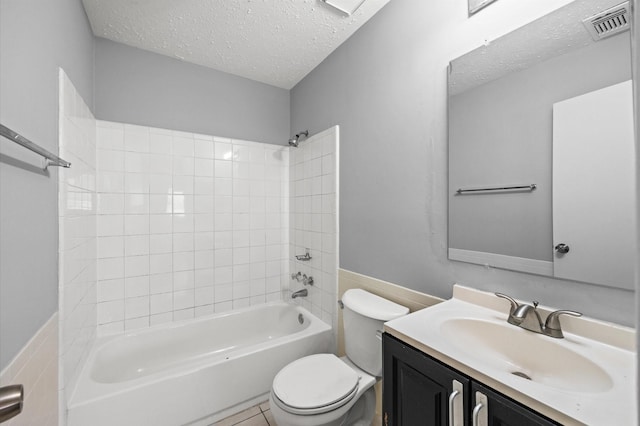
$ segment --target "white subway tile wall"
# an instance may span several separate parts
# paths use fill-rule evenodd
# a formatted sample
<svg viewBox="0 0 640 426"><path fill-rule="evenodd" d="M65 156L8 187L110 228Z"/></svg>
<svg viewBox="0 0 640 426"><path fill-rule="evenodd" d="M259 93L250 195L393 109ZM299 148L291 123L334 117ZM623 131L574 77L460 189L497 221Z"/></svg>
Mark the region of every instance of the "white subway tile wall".
<svg viewBox="0 0 640 426"><path fill-rule="evenodd" d="M291 148L290 155L290 245L291 258L289 267L292 274L298 272L313 277L314 285L306 286L289 276L287 298L293 291L308 288L308 297L293 299L337 330L337 279L338 257L338 192L339 128L335 126L301 142L297 148ZM309 261L297 261L294 255L303 255L308 251L311 257Z"/></svg>
<svg viewBox="0 0 640 426"><path fill-rule="evenodd" d="M98 265L97 308L98 333L112 333L195 317L280 299L282 286L288 286L289 216L289 147L117 123L97 121L97 202Z"/></svg>
<svg viewBox="0 0 640 426"><path fill-rule="evenodd" d="M118 209L118 200L96 198L96 122L91 112L61 68L59 74L59 155L72 164L71 168L58 168L59 190L59 363L58 373L60 424L64 424L65 407L77 377L88 355L96 335L96 315L97 307L96 285L97 277L96 266L97 252L96 219L97 203L103 203L106 209ZM58 352L50 352L51 357Z"/></svg>

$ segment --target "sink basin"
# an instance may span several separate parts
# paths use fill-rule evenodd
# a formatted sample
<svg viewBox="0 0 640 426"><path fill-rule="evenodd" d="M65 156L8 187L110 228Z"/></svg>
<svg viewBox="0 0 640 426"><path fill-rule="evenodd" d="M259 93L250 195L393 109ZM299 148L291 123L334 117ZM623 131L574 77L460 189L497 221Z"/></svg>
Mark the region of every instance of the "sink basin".
<svg viewBox="0 0 640 426"><path fill-rule="evenodd" d="M506 323L500 323L473 318L450 318L440 324L441 335L447 342L461 351L465 352L492 368L517 377L522 380L531 381L540 385L576 392L605 392L612 388L613 381L606 371L590 360L576 351L564 347L561 340L534 333Z"/></svg>

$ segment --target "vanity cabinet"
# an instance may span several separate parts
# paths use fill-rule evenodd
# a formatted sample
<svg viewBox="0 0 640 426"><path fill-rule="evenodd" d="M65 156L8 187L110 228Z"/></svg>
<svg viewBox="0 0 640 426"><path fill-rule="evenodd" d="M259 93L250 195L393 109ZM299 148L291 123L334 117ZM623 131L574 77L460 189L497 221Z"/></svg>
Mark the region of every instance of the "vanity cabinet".
<svg viewBox="0 0 640 426"><path fill-rule="evenodd" d="M383 337L383 426L390 426L550 426L558 424L445 365L420 351L384 332ZM478 410L477 422L474 422L474 409ZM483 403L482 408L476 409L478 403Z"/></svg>
<svg viewBox="0 0 640 426"><path fill-rule="evenodd" d="M428 356L385 333L383 337L383 406L384 410L383 425L408 426L424 425L435 426L448 426L449 415L448 411L449 397L454 391L454 386L456 382L460 384L458 398L459 403L464 401L463 411L468 412L470 408L470 380L459 373L446 367ZM464 426L472 423L465 421Z"/></svg>

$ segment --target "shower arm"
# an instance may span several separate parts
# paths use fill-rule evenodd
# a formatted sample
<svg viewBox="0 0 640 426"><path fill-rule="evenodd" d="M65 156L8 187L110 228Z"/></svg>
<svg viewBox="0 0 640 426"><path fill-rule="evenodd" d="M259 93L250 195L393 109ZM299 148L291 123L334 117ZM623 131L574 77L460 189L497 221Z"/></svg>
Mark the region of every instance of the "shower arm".
<svg viewBox="0 0 640 426"><path fill-rule="evenodd" d="M305 130L296 134L295 136L288 141L289 145L293 147L298 147L299 142L301 137L304 136L305 139L307 139L309 135L309 131Z"/></svg>

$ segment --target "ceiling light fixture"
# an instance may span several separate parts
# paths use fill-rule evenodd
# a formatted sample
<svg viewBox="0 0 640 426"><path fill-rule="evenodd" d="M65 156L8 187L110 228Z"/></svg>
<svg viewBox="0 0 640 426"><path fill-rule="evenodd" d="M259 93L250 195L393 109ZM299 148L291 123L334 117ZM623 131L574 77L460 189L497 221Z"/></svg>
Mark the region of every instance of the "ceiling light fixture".
<svg viewBox="0 0 640 426"><path fill-rule="evenodd" d="M349 16L357 11L357 9L367 0L321 0L326 4L344 13Z"/></svg>

